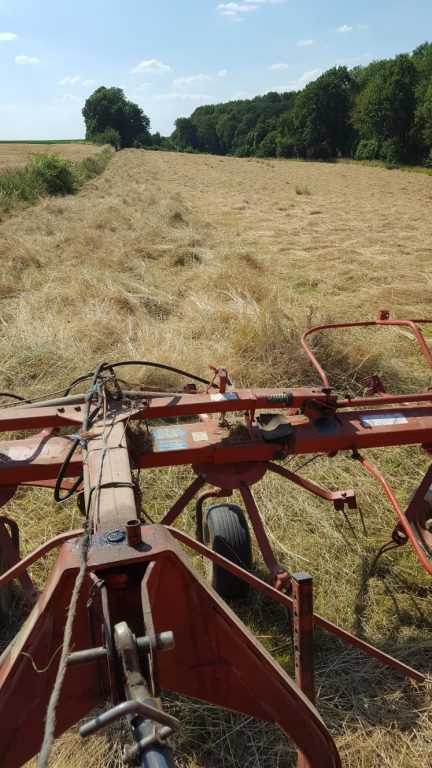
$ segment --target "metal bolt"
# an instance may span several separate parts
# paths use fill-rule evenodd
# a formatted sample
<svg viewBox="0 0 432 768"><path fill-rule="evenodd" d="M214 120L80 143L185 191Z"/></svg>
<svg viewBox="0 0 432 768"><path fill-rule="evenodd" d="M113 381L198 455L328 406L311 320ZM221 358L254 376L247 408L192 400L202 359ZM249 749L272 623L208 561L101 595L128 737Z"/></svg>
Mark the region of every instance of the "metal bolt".
<svg viewBox="0 0 432 768"><path fill-rule="evenodd" d="M156 643L158 651L172 650L175 646L174 639L174 635L172 631L164 631L155 635ZM136 643L139 651L147 653L150 651L150 640L148 636L144 636L136 638Z"/></svg>
<svg viewBox="0 0 432 768"><path fill-rule="evenodd" d="M123 542L125 538L125 532L121 530L116 530L109 532L107 535L107 540L111 543L115 543L115 544Z"/></svg>

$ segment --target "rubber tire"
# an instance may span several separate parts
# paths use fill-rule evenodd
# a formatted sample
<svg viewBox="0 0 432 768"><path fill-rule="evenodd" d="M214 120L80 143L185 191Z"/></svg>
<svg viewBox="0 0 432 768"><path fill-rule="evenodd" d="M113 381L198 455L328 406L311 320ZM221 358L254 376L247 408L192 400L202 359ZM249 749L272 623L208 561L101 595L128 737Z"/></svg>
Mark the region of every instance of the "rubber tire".
<svg viewBox="0 0 432 768"><path fill-rule="evenodd" d="M250 572L252 565L252 551L249 530L245 514L240 506L233 504L220 504L210 506L204 515L203 526L203 539L205 544L215 552ZM249 591L249 585L223 568L212 563L209 569L209 578L212 586L223 599L246 597Z"/></svg>

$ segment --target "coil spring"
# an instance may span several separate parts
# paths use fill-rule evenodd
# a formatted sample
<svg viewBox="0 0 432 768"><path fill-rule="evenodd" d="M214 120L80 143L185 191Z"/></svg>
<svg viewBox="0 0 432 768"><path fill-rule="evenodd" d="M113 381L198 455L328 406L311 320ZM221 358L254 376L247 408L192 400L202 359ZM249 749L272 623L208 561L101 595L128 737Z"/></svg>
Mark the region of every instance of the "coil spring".
<svg viewBox="0 0 432 768"><path fill-rule="evenodd" d="M284 393L271 395L267 396L267 402L270 404L276 404L288 406L288 407L292 405L293 401L293 394L290 392L286 392Z"/></svg>

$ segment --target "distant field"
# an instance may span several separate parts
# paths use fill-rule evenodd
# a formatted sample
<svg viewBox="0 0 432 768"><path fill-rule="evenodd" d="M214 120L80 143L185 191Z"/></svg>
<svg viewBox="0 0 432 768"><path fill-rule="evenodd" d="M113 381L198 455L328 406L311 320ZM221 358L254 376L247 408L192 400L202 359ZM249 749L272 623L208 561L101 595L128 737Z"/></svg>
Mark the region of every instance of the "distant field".
<svg viewBox="0 0 432 768"><path fill-rule="evenodd" d="M318 382L298 342L304 328L324 322L373 318L378 308L388 308L394 318L431 316L432 264L432 180L427 176L356 165L294 162L126 150L114 154L104 174L85 185L76 195L46 198L31 208L18 210L0 222L0 389L28 396L53 392L101 360L151 359L208 376L208 364L226 366L236 386L308 386ZM432 659L431 581L408 546L384 555L371 573L374 556L395 525L395 515L375 481L343 452L334 458L320 457L300 470L303 476L331 489L356 488L368 532L364 534L358 512L349 512L350 525L333 507L272 475L253 487L271 541L281 562L292 571L308 570L314 577L316 611L428 674ZM432 751L431 684L416 686L356 651L318 632L316 647L317 707L339 746L343 768L430 768ZM169 710L181 719L182 729L176 741L177 768L295 768L295 756L276 728L169 696ZM338 392L360 394L364 375L379 371L388 389L418 391L431 385L430 371L422 365L411 335L394 328L324 335L316 350ZM26 554L49 537L82 524L74 499L55 506L51 490L21 491L3 509L22 526L21 553ZM50 768L120 768L116 735L107 731L84 743L75 729L57 741ZM235 608L285 669L294 673L287 616L262 599L254 598ZM420 449L392 448L364 452L382 470L404 504L419 482L429 461ZM142 471L141 486L146 512L157 521L192 479L189 467ZM18 609L0 635L0 650L9 643L19 623ZM42 585L49 569L41 560L32 567L32 577ZM142 373L139 378L154 386L168 384L169 378ZM56 151L85 152L98 151L89 145L57 146ZM193 510L189 505L181 524L193 529ZM262 574L261 559L256 550L256 573ZM0 144L0 152L16 148ZM35 149L23 144L20 153Z"/></svg>
<svg viewBox="0 0 432 768"><path fill-rule="evenodd" d="M6 168L24 164L30 154L36 153L57 154L61 157L73 161L79 161L98 152L101 148L93 144L82 142L72 142L61 141L57 142L0 142L0 171Z"/></svg>

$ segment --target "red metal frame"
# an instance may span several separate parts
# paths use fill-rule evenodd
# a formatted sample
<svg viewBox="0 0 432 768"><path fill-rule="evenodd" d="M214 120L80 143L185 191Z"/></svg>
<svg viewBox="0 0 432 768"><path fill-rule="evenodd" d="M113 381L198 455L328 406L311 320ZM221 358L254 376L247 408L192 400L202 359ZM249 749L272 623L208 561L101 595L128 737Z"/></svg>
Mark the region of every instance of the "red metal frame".
<svg viewBox="0 0 432 768"><path fill-rule="evenodd" d="M301 338L301 345L317 371L323 383L326 388L331 386L327 375L316 358L306 341L308 337L324 330L328 330L367 327L380 326L404 326L410 329L418 342L422 353L429 367L432 368L432 354L418 326L432 323L432 319L391 320L387 310L380 310L375 320L367 321L326 324L313 327L304 332Z"/></svg>
<svg viewBox="0 0 432 768"><path fill-rule="evenodd" d="M56 733L60 733L96 706L102 694L116 701L123 695L114 682L117 657L112 655L107 637L124 621L137 636L145 634L150 609L157 632L174 631L175 649L155 656L162 686L281 725L313 768L340 765L336 748L312 704L277 666L218 597L193 572L173 539L180 541L292 610L291 576L275 558L250 488L270 470L341 509L356 507L354 490L331 492L276 463L290 456L317 453L332 455L345 449L379 480L399 519L393 538L399 544L409 540L423 567L432 574L432 537L421 503L432 481L432 465L404 513L383 475L358 453L362 449L395 445L420 445L429 453L432 446L432 392L393 397L379 389L379 397L341 399L331 391L327 377L305 341L311 333L333 327L340 328L379 325L406 325L412 330L430 367L432 356L416 323L432 321L390 321L384 311L376 321L319 326L304 333L302 343L322 379L324 388L228 390L229 380L224 369L215 370L221 382L220 390L152 397L131 390L119 401L105 392L89 431L87 424L88 405L96 402L96 390L51 402L0 408L0 431L43 429L35 436L0 443L0 505L6 503L19 485L52 487L62 471L61 489L71 490L70 478L84 477L81 487L87 518L86 531L66 532L19 562L17 549L0 519L0 542L12 567L0 577L0 588L17 577L35 606L13 645L4 653L0 674L0 763L17 768L39 751L43 733L44 714L58 668L66 615L82 557L76 539L90 535L85 552L85 571L73 625L72 642L74 653L99 654L91 675L80 665L66 672L62 695L69 705L58 707ZM208 498L230 496L235 489L240 493L273 583L272 587L202 545L202 504ZM131 469L191 465L197 476L162 519L162 525L142 526L139 496ZM314 614L313 622L419 682L423 675ZM59 557L41 597L36 594L27 573L29 565L55 547L60 547ZM200 491L197 501L197 542L170 526ZM311 644L311 605L296 617L304 659ZM72 425L80 429L81 445L68 460L72 438L58 434L61 428ZM310 660L298 682L312 700L313 672ZM256 415L265 411L284 415L266 428ZM143 431L129 429L133 422L144 423ZM31 699L22 696L28 690L34 691ZM34 728L26 728L30 717Z"/></svg>

